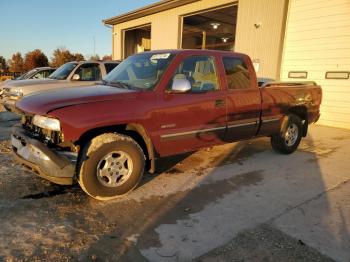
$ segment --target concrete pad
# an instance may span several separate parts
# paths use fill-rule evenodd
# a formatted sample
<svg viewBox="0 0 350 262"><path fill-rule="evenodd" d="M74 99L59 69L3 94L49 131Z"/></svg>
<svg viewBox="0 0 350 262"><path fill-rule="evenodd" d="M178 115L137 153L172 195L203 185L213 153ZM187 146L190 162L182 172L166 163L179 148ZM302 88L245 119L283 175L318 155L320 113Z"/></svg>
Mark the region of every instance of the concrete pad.
<svg viewBox="0 0 350 262"><path fill-rule="evenodd" d="M306 244L316 249L323 254L325 254L337 261L350 261L350 181L348 180L334 189L324 193L319 197L299 206L291 211L283 215L274 221L273 225L287 234L297 239L301 239Z"/></svg>

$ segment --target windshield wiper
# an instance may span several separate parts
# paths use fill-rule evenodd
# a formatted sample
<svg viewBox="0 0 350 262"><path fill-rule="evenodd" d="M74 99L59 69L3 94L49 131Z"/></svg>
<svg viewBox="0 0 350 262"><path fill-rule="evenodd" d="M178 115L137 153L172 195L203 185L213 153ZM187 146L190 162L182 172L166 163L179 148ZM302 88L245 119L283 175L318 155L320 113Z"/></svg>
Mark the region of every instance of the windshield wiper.
<svg viewBox="0 0 350 262"><path fill-rule="evenodd" d="M137 88L127 83L123 82L110 82L103 80L103 84L105 85L121 88L127 89L136 90Z"/></svg>

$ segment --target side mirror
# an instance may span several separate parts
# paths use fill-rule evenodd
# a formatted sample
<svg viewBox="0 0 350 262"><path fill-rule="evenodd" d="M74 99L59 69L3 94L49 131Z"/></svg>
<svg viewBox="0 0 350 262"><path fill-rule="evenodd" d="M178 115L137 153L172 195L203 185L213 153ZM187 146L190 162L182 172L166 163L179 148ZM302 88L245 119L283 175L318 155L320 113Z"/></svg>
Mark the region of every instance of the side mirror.
<svg viewBox="0 0 350 262"><path fill-rule="evenodd" d="M174 93L184 93L190 91L192 87L190 81L186 79L174 79L173 82L171 89Z"/></svg>
<svg viewBox="0 0 350 262"><path fill-rule="evenodd" d="M80 80L80 75L78 74L74 74L72 78L73 81L77 81Z"/></svg>

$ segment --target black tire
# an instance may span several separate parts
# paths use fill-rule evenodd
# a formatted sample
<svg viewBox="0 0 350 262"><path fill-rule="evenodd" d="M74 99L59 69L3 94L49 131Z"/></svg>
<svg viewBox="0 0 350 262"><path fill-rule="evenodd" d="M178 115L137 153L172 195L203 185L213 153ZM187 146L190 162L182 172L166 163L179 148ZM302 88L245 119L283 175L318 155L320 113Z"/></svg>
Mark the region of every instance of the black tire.
<svg viewBox="0 0 350 262"><path fill-rule="evenodd" d="M78 174L78 182L85 193L98 200L110 200L126 194L134 189L140 181L144 172L145 164L145 156L140 146L130 137L119 134L107 133L93 138L83 149L79 166L80 166ZM122 183L116 179L115 180L116 174L115 172L113 179L100 176L103 169L99 166L107 164L106 158L115 155L117 160L122 156L118 153L127 155L126 168L122 167L128 172ZM117 171L116 164L121 170L121 165L115 163L115 162L112 158L112 164L107 166L115 165L113 168ZM107 171L108 177L112 174Z"/></svg>
<svg viewBox="0 0 350 262"><path fill-rule="evenodd" d="M297 116L293 114L290 114L285 117L282 124L280 133L276 134L271 137L271 144L273 149L277 152L284 154L290 154L294 152L297 148L300 143L303 133L302 123L301 119ZM297 133L293 133L293 136L291 131L294 130L294 127Z"/></svg>

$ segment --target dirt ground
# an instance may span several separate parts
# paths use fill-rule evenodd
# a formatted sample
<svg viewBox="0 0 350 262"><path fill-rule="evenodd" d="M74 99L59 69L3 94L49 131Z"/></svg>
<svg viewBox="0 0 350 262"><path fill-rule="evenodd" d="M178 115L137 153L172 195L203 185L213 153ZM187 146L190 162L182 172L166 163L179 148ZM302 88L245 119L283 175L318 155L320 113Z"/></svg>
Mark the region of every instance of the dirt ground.
<svg viewBox="0 0 350 262"><path fill-rule="evenodd" d="M146 174L140 186L133 192L126 196L112 202L99 202L88 197L76 186L64 187L55 185L39 178L13 160L8 139L11 127L18 121L0 121L0 261L192 261L350 261L350 131L319 126L311 127L309 136L304 139L298 151L287 156L277 154L272 151L267 138L262 138L210 148L193 153L160 160L160 172L156 175Z"/></svg>

